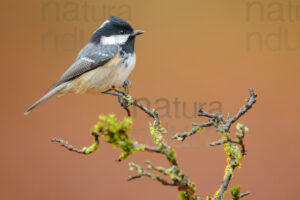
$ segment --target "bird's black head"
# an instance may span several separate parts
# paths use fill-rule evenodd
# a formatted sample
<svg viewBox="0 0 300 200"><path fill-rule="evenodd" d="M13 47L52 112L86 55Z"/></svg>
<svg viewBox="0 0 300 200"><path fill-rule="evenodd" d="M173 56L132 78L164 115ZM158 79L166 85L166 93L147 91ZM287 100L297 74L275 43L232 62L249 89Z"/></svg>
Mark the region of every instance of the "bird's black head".
<svg viewBox="0 0 300 200"><path fill-rule="evenodd" d="M93 34L91 38L90 42L97 43L95 44L100 43L104 45L123 45L128 42L134 43L135 36L140 34L144 32L143 31L135 30L125 21L120 18L111 15L110 19L105 21Z"/></svg>

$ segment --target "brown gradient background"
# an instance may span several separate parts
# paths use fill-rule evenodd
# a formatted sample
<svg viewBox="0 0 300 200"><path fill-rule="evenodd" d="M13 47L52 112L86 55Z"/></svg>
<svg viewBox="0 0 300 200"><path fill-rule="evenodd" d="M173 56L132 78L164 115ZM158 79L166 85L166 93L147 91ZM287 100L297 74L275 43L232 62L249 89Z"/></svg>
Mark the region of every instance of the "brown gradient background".
<svg viewBox="0 0 300 200"><path fill-rule="evenodd" d="M247 50L247 32L258 32L265 39L269 33L288 30L289 46L300 46L300 21L288 21L287 1L264 1L264 20L260 19L260 13L257 7L250 11L251 18L247 22L247 3L252 1L143 1L139 0L131 1L75 1L53 1L60 9L59 14L51 7L43 14L42 6L46 1L1 1L1 57L0 61L1 71L1 127L0 200L27 199L25 200L48 199L177 199L176 188L163 186L146 178L132 182L125 181L130 173L127 164L131 160L143 165L145 159L150 159L155 164L168 166L164 157L147 153L136 153L122 163L114 162L120 151L102 142L99 150L90 156L83 156L65 150L49 141L53 137L62 137L77 146L89 145L92 141L89 130L97 120L98 114L116 113L120 119L127 115L112 96L68 95L58 98L53 98L33 111L28 117L22 113L47 90L70 65L80 49L89 39L90 35L107 17L111 14L118 15L129 21L133 27L147 31L136 41L137 64L129 79L134 83L130 93L136 97L148 97L152 107L158 107L153 102L159 98L169 99L171 116L162 119L169 127L168 139L176 132L184 132L197 118L187 119L182 116L180 107L180 117L175 118L173 101L177 96L181 102L186 102L188 114L193 114L193 102L208 103L203 107L208 110L214 108L208 104L216 100L222 103L222 111L234 113L248 95L248 88L253 87L259 96L257 105L241 120L251 129L245 138L249 154L242 162L242 168L236 171L232 184L242 184L242 191L249 191L253 194L246 199L296 199L298 195L300 173L299 144L299 64L300 48L293 50L286 49L283 40L280 50L273 51L264 43L261 50L257 44L257 40L251 42L251 48ZM202 196L215 193L222 179L225 165L225 156L221 147L208 147L207 142L217 138L216 133L205 131L189 139L184 143L170 142L177 150L178 160L184 170L197 185L197 193ZM139 111L134 121L134 137L144 143L148 143L145 131L135 131L143 128L147 130L148 119ZM84 33L74 46L74 39L69 36L55 48L52 39L42 40L43 35L48 32L54 33L60 42L64 34L73 33L75 29ZM273 3L283 7L284 21L272 21L276 14L268 18L268 6ZM69 2L79 6L78 20L70 21L62 15ZM86 20L83 13L82 2L86 2L96 9L95 13L98 20ZM275 49L278 38L270 37L269 45ZM300 6L300 1L291 1L295 5ZM112 6L116 7L112 11L106 11ZM56 13L61 17L56 21Z"/></svg>

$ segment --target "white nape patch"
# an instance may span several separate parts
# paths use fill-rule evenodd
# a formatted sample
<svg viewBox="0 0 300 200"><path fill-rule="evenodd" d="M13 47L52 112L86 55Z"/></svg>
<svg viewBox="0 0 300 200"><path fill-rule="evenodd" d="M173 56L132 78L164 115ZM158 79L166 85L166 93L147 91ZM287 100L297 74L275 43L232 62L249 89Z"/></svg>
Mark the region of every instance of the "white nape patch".
<svg viewBox="0 0 300 200"><path fill-rule="evenodd" d="M95 31L94 32L94 33L98 30L102 28L108 23L111 21L107 20L105 21L104 21L100 27Z"/></svg>
<svg viewBox="0 0 300 200"><path fill-rule="evenodd" d="M125 43L128 39L130 35L128 34L124 35L113 35L108 37L104 36L101 37L101 43L104 45L121 45Z"/></svg>
<svg viewBox="0 0 300 200"><path fill-rule="evenodd" d="M103 24L98 28L100 29L105 26L105 24L109 23L111 21L107 20L103 22Z"/></svg>
<svg viewBox="0 0 300 200"><path fill-rule="evenodd" d="M82 57L81 59L87 61L91 63L95 63L95 61L91 59L86 57Z"/></svg>

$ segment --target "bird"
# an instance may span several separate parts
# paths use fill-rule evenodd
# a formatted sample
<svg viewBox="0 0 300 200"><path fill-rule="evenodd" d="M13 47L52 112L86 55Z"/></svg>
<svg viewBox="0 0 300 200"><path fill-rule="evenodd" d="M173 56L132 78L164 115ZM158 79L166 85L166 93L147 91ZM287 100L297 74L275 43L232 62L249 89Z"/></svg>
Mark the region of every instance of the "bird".
<svg viewBox="0 0 300 200"><path fill-rule="evenodd" d="M108 20L104 21L100 27L95 31L93 33L88 43L81 49L76 58L69 68L63 73L59 80L52 85L46 94L29 107L24 114L27 115L35 108L43 102L56 94L61 95L69 93L100 93L105 91L112 87L121 87L135 66L136 62L136 56L134 48L136 36L145 32L141 30L134 30L129 23L119 17L111 16Z"/></svg>

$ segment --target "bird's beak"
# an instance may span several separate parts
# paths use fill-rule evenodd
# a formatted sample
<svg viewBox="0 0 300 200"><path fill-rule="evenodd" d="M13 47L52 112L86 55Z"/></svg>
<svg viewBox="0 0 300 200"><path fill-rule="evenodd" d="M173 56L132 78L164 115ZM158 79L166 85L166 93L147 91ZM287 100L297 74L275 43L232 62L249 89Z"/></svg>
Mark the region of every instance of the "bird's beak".
<svg viewBox="0 0 300 200"><path fill-rule="evenodd" d="M130 35L133 37L137 35L139 35L145 32L141 30L136 30Z"/></svg>

